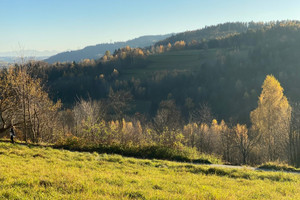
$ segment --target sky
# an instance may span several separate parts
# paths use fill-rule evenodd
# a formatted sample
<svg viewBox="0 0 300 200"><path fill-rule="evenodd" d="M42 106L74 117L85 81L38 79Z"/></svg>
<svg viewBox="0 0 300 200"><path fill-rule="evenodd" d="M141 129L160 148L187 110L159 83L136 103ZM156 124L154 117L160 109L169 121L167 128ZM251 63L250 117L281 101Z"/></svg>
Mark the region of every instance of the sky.
<svg viewBox="0 0 300 200"><path fill-rule="evenodd" d="M196 30L211 25L228 22L248 22L252 21L256 22L261 21L266 22L280 20L300 20L300 1L277 0L0 0L0 52L6 52L17 51L21 49L31 49L41 51L56 51L77 50L89 45L129 40L144 35L152 35L183 32L189 30Z"/></svg>

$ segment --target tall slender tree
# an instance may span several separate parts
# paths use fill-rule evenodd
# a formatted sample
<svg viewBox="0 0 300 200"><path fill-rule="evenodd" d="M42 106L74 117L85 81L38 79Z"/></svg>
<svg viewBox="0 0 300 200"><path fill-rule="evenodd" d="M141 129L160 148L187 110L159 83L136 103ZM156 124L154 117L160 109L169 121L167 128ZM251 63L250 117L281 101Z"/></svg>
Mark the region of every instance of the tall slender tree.
<svg viewBox="0 0 300 200"><path fill-rule="evenodd" d="M289 126L291 118L291 107L287 99L283 93L283 89L280 84L278 80L272 75L267 75L262 86L262 91L258 101L258 107L253 111L250 114L251 121L253 125L257 130L261 137L261 150L264 155L265 161L273 161L279 159L283 160L287 160L287 150L289 130Z"/></svg>

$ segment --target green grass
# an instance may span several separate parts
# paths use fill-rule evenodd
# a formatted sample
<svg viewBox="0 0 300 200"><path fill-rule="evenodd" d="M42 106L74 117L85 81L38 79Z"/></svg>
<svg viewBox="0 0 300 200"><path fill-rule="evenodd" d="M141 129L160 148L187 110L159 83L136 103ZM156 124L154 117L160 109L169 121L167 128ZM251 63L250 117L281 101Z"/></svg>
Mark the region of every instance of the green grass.
<svg viewBox="0 0 300 200"><path fill-rule="evenodd" d="M117 155L112 155L93 153L74 152L43 147L27 146L0 142L0 199L300 199L300 176L281 172L266 172L232 169L226 169L186 163L179 163L167 161L128 158Z"/></svg>
<svg viewBox="0 0 300 200"><path fill-rule="evenodd" d="M224 164L221 158L217 156L213 155L209 155L200 153L194 148L186 147L178 148L174 148L157 145L147 145L143 146L125 145L116 144L112 145L100 145L90 144L86 141L81 140L75 137L73 137L56 144L53 147L61 149L72 150L84 152L93 152L102 153L117 154L129 157L141 158L154 159L158 159L174 161L189 162L195 163L212 164Z"/></svg>
<svg viewBox="0 0 300 200"><path fill-rule="evenodd" d="M263 164L258 167L259 169L263 169L279 171L284 171L295 172L299 172L300 174L300 168L296 168L292 166L287 165L287 164L275 162L270 162Z"/></svg>

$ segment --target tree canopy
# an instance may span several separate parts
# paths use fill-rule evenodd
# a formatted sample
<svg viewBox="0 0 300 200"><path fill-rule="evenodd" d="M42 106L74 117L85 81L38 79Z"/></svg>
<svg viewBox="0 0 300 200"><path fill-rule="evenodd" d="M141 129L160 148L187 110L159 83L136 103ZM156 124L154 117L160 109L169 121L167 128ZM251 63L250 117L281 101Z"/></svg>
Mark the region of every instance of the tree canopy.
<svg viewBox="0 0 300 200"><path fill-rule="evenodd" d="M250 115L252 123L257 130L261 136L262 140L266 145L266 156L268 160L273 161L277 159L283 158L287 149L289 127L291 116L291 107L287 99L283 93L283 89L280 84L278 80L272 75L267 75L265 80L262 86L262 91L258 101L258 106Z"/></svg>

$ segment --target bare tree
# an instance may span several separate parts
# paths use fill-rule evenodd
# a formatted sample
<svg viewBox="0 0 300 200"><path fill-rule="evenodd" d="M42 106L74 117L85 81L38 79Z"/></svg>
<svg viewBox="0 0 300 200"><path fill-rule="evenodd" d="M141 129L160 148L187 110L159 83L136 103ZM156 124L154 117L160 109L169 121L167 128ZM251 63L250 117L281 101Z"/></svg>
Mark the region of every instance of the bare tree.
<svg viewBox="0 0 300 200"><path fill-rule="evenodd" d="M102 102L100 101L95 101L90 98L87 100L81 99L78 101L73 109L73 112L75 124L75 132L76 136L80 136L88 139L91 141L95 142L101 139L100 137L101 137L102 132L101 128L104 122L103 120L106 112Z"/></svg>
<svg viewBox="0 0 300 200"><path fill-rule="evenodd" d="M208 104L206 103L202 103L198 105L200 106L199 107L191 111L190 117L190 121L193 122L197 123L199 126L202 123L209 124L211 123L214 118L214 117L210 108Z"/></svg>
<svg viewBox="0 0 300 200"><path fill-rule="evenodd" d="M3 75L1 82L1 87L5 86L4 92L3 92L0 104L2 125L3 128L7 127L7 124L11 123L22 128L23 140L27 142L30 140L33 142L37 142L45 136L47 130L52 130L46 134L52 134L53 127L49 128L49 124L55 121L53 118L57 110L60 106L60 102L54 104L49 98L47 93L43 89L40 79L34 79L27 73L27 69L25 65L19 65L21 66L12 67L7 70Z"/></svg>
<svg viewBox="0 0 300 200"><path fill-rule="evenodd" d="M171 130L179 129L181 125L181 115L180 111L177 107L174 100L166 100L160 102L159 108L156 115L153 120L153 122L154 128L158 134L163 132L163 130L167 127Z"/></svg>
<svg viewBox="0 0 300 200"><path fill-rule="evenodd" d="M130 103L132 102L133 98L133 97L129 91L121 90L117 91L113 91L113 90L114 89L110 88L108 99L108 101L107 103L111 113L113 117L111 117L119 120L123 117L124 113L130 109Z"/></svg>

